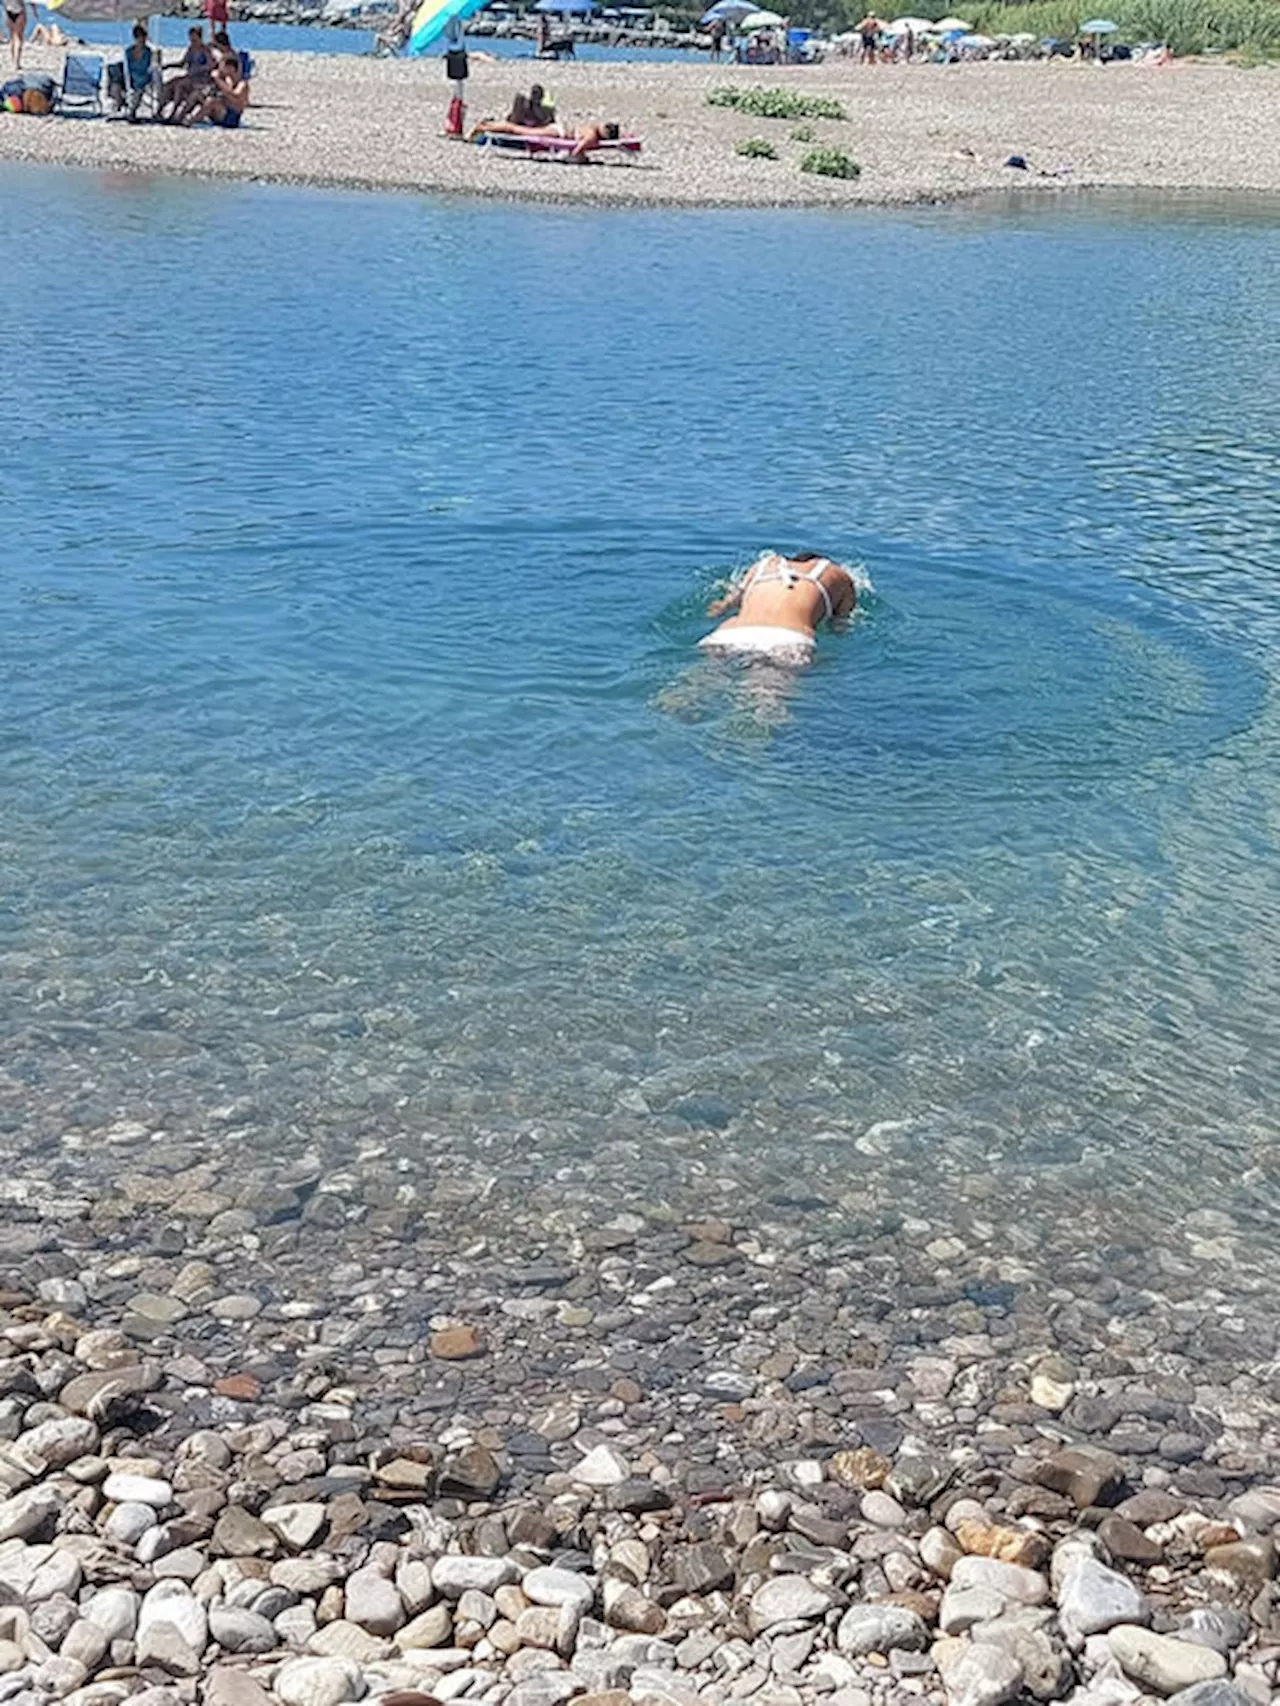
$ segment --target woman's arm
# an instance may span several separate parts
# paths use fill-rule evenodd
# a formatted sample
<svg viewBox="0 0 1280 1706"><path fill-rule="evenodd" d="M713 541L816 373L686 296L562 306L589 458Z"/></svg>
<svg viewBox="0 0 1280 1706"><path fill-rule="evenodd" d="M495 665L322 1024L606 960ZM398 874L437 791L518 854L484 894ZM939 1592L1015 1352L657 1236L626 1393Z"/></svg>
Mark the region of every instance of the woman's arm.
<svg viewBox="0 0 1280 1706"><path fill-rule="evenodd" d="M715 618L726 614L730 611L738 608L741 604L745 587L740 583L723 595L715 599L708 605L706 613L708 617Z"/></svg>

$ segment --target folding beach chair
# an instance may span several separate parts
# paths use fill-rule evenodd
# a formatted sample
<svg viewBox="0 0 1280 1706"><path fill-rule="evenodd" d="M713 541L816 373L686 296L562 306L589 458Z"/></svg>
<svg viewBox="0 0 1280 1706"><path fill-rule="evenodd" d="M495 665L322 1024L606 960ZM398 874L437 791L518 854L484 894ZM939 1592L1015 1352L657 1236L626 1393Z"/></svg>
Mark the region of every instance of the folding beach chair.
<svg viewBox="0 0 1280 1706"><path fill-rule="evenodd" d="M68 54L64 63L62 84L57 96L57 111L63 114L77 113L83 116L102 116L101 84L103 73L103 61L101 57Z"/></svg>

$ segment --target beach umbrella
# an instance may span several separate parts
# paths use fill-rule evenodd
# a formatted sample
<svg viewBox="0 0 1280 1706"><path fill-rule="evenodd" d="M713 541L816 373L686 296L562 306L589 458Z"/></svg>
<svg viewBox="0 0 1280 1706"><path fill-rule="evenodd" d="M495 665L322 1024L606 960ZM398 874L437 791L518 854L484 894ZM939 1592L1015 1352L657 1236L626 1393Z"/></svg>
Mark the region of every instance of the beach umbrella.
<svg viewBox="0 0 1280 1706"><path fill-rule="evenodd" d="M480 10L487 0L422 0L413 17L406 53L412 56L421 55L454 25L459 25Z"/></svg>
<svg viewBox="0 0 1280 1706"><path fill-rule="evenodd" d="M784 21L780 15L770 10L764 9L751 11L741 19L740 28L747 32L756 30L781 26Z"/></svg>
<svg viewBox="0 0 1280 1706"><path fill-rule="evenodd" d="M973 27L971 23L955 17L947 17L932 25L932 30L943 35L955 32L963 34L971 31Z"/></svg>
<svg viewBox="0 0 1280 1706"><path fill-rule="evenodd" d="M908 34L921 34L930 32L934 27L931 20L907 16L892 20L887 27L889 33L895 35Z"/></svg>
<svg viewBox="0 0 1280 1706"><path fill-rule="evenodd" d="M1080 25L1080 33L1097 35L1117 32L1119 27L1115 22L1105 19L1094 19Z"/></svg>
<svg viewBox="0 0 1280 1706"><path fill-rule="evenodd" d="M701 20L704 24L716 20L735 25L742 19L757 9L758 0L718 0L715 4L709 9Z"/></svg>

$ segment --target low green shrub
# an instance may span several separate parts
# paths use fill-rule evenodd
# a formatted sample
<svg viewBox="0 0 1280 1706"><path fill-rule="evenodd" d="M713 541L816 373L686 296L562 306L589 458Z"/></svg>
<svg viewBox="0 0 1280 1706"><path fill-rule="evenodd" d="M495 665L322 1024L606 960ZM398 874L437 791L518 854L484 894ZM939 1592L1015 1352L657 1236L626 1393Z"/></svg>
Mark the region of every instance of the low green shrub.
<svg viewBox="0 0 1280 1706"><path fill-rule="evenodd" d="M735 146L735 153L743 157L776 160L778 156L775 146L765 138L749 137L738 141Z"/></svg>
<svg viewBox="0 0 1280 1706"><path fill-rule="evenodd" d="M861 167L843 149L836 147L821 147L812 149L801 158L800 170L807 173L845 179L855 179L861 175Z"/></svg>
<svg viewBox="0 0 1280 1706"><path fill-rule="evenodd" d="M822 97L798 95L789 91L756 87L743 89L721 86L711 90L706 97L708 104L732 109L754 117L784 120L817 119L844 120L847 115L838 101Z"/></svg>
<svg viewBox="0 0 1280 1706"><path fill-rule="evenodd" d="M811 126L807 125L799 126L791 132L791 140L801 143L811 143L815 141L815 134Z"/></svg>

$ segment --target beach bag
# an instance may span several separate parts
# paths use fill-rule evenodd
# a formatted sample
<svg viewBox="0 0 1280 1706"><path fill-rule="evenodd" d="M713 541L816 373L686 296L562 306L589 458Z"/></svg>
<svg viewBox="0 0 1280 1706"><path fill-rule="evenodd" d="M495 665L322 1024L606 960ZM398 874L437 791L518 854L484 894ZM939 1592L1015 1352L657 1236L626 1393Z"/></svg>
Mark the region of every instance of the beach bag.
<svg viewBox="0 0 1280 1706"><path fill-rule="evenodd" d="M450 48L446 54L446 76L451 81L466 81L469 74L468 56L465 48Z"/></svg>

